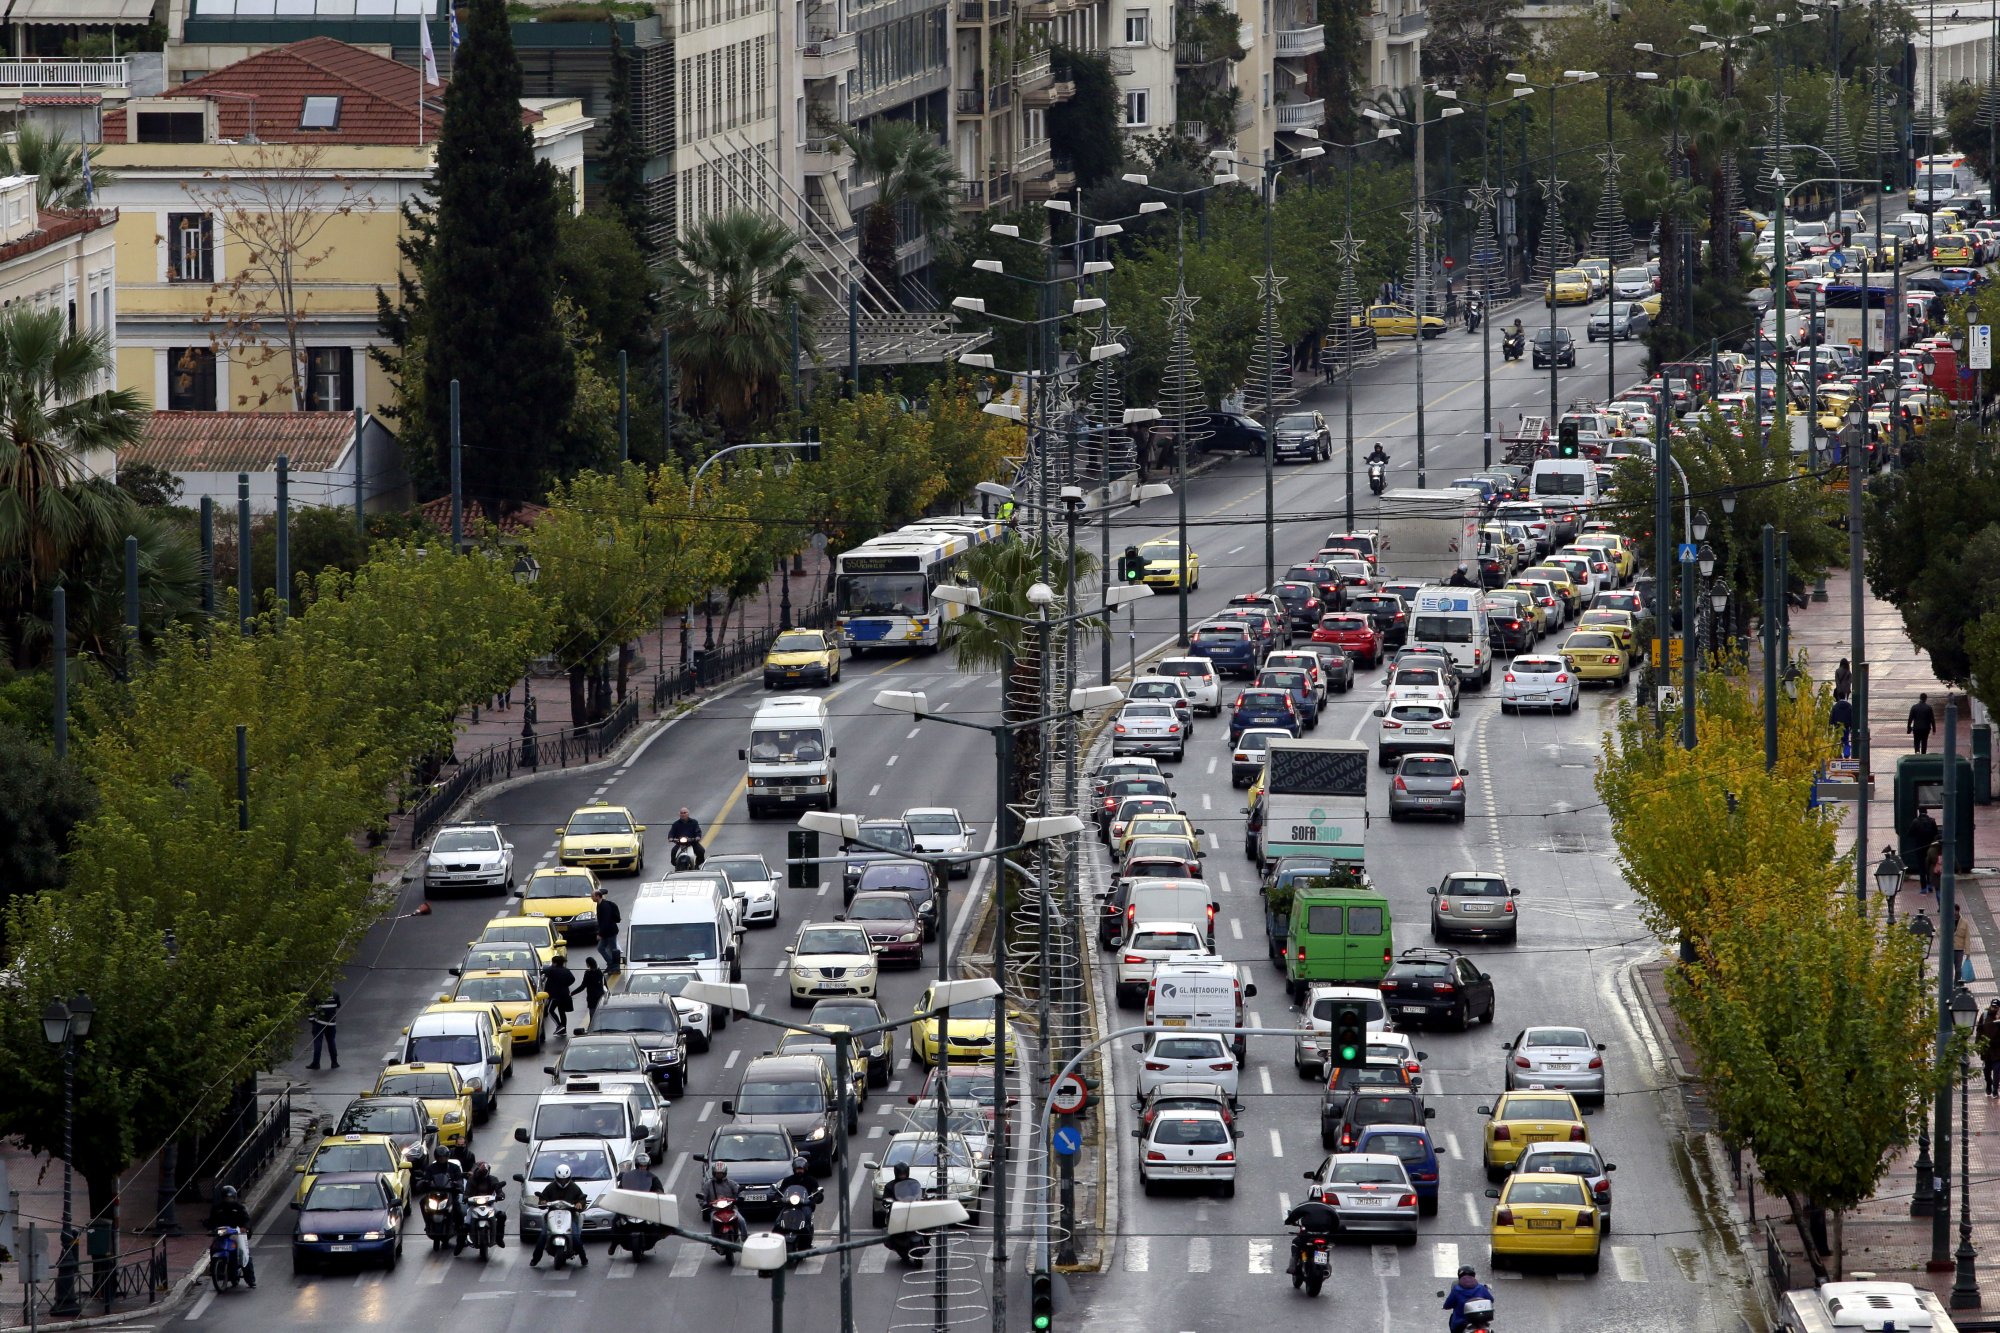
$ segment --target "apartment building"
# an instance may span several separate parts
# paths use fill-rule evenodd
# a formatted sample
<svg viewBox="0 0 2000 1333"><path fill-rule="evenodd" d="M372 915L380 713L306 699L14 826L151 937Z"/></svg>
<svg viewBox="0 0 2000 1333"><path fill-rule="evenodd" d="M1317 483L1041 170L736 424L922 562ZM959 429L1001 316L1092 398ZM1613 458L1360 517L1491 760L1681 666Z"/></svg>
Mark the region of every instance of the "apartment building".
<svg viewBox="0 0 2000 1333"><path fill-rule="evenodd" d="M1369 0L1370 8L1364 19L1363 40L1366 47L1363 76L1370 98L1391 95L1419 81L1422 67L1422 43L1427 27L1427 14L1422 0Z"/></svg>
<svg viewBox="0 0 2000 1333"><path fill-rule="evenodd" d="M1055 160L1047 131L1047 111L1075 95L1075 82L1061 76L1051 52L1057 46L1086 51L1110 50L1115 73L1130 60L1122 60L1117 33L1109 30L1110 4L1077 0L957 0L954 9L953 153L963 182L962 207L971 212L1047 199L1073 188L1075 176Z"/></svg>
<svg viewBox="0 0 2000 1333"><path fill-rule="evenodd" d="M0 309L19 305L66 311L72 329L104 336L115 354L118 344L118 319L114 256L114 228L119 218L115 209L39 210L36 203L37 179L32 176L0 177ZM88 476L106 475L113 470L114 458L110 450L98 450L83 459ZM107 373L103 382L87 386L86 393L102 392L113 387L113 377Z"/></svg>
<svg viewBox="0 0 2000 1333"><path fill-rule="evenodd" d="M1213 149L1228 150L1246 161L1264 162L1277 153L1312 142L1327 118L1324 99L1314 92L1318 61L1327 46L1312 0L1203 0L1197 4L1164 0L1123 0L1115 7L1111 54L1124 102L1124 123L1129 134L1142 135L1171 127Z"/></svg>

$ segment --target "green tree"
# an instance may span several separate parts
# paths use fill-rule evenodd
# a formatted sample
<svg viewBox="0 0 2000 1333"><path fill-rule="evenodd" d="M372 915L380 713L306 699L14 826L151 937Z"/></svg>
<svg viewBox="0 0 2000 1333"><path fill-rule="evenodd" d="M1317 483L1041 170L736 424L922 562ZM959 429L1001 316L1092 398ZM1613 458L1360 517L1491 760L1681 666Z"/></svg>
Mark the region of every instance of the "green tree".
<svg viewBox="0 0 2000 1333"><path fill-rule="evenodd" d="M575 366L556 317L557 194L553 170L534 158L532 136L521 120L521 74L502 0L472 0L464 9L463 37L446 97L437 161L435 249L423 279L429 324L423 358L424 402L435 463L441 474L448 472L450 381L460 382L462 437L473 445L463 453L465 494L505 510L540 495L549 479L571 471L570 442L547 425L564 419L575 391Z"/></svg>
<svg viewBox="0 0 2000 1333"><path fill-rule="evenodd" d="M143 508L164 508L176 505L180 500L183 488L179 479L165 467L157 464L134 462L120 464L115 484Z"/></svg>
<svg viewBox="0 0 2000 1333"><path fill-rule="evenodd" d="M605 208L619 220L638 245L650 249L649 237L652 221L645 197L642 158L632 112L630 84L633 64L621 38L617 18L608 16L606 25L609 33L610 58L609 77L610 89L609 108L601 150L602 163L601 192Z"/></svg>
<svg viewBox="0 0 2000 1333"><path fill-rule="evenodd" d="M11 898L60 887L64 881L63 857L68 853L74 829L94 813L97 803L96 791L72 761L57 759L48 741L15 727L0 723L0 912Z"/></svg>
<svg viewBox="0 0 2000 1333"><path fill-rule="evenodd" d="M657 331L654 325L655 276L637 236L617 216L603 213L564 213L558 223L559 251L555 263L559 292L574 302L599 346L600 370L614 369L618 350L625 350L637 367L642 357L657 354Z"/></svg>
<svg viewBox="0 0 2000 1333"><path fill-rule="evenodd" d="M199 549L185 522L172 512L135 508L128 509L114 535L74 552L66 570L67 622L72 652L88 654L128 672L132 667L126 642L124 591L124 545L126 536L136 538L140 601L140 652L148 651L160 636L178 627L191 628L199 621L202 574ZM23 617L33 640L46 643L53 627L46 619L47 605L43 599Z"/></svg>
<svg viewBox="0 0 2000 1333"><path fill-rule="evenodd" d="M1075 83L1074 96L1047 109L1047 132L1054 155L1069 162L1080 187L1088 190L1115 176L1123 163L1122 100L1108 55L1056 46L1052 53L1058 78Z"/></svg>
<svg viewBox="0 0 2000 1333"><path fill-rule="evenodd" d="M431 322L423 284L435 254L436 210L428 196L419 196L400 205L402 223L396 243L401 261L394 300L381 287L376 289L377 327L385 341L369 349L369 357L384 374L394 391L375 413L394 425L403 459L419 495L435 495L447 473L440 472L430 428L432 419L424 403L424 357Z"/></svg>
<svg viewBox="0 0 2000 1333"><path fill-rule="evenodd" d="M1515 7L1500 0L1430 0L1426 7L1428 23L1422 54L1425 72L1438 76L1440 85L1460 89L1490 89L1499 83L1502 74L1514 67L1529 45L1529 37Z"/></svg>
<svg viewBox="0 0 2000 1333"><path fill-rule="evenodd" d="M30 121L20 125L11 144L0 145L5 175L37 177L37 208L75 210L89 207L92 193L117 180L116 174L95 163L102 153L102 147L71 142L60 128L48 128ZM92 191L86 191L84 180L84 155L89 154Z"/></svg>
<svg viewBox="0 0 2000 1333"><path fill-rule="evenodd" d="M792 305L811 306L803 285L807 266L794 235L783 225L746 209L705 216L684 237L665 265L665 313L672 335L676 398L703 401L731 433L740 433L777 403L779 386L791 364L789 314Z"/></svg>
<svg viewBox="0 0 2000 1333"><path fill-rule="evenodd" d="M946 229L955 218L958 176L948 149L931 127L916 122L876 118L866 130L850 125L835 126L835 132L853 156L855 173L878 183L876 197L865 211L861 224L860 260L886 289L893 293L900 289L897 260L900 215L908 213L920 234L929 235Z"/></svg>

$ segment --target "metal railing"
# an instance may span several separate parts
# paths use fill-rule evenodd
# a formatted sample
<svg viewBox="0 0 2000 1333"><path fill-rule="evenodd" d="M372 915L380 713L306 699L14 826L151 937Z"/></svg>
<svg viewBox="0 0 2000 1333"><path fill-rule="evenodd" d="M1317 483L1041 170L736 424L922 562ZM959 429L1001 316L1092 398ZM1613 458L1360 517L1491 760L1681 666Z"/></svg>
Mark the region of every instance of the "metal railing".
<svg viewBox="0 0 2000 1333"><path fill-rule="evenodd" d="M226 1186L244 1193L289 1139L291 1131L291 1099L288 1091L278 1095L271 1106L261 1115L236 1149L214 1175L211 1188L215 1196Z"/></svg>
<svg viewBox="0 0 2000 1333"><path fill-rule="evenodd" d="M1308 27L1278 29L1276 55L1283 58L1308 56L1322 51L1325 46L1325 25L1313 25Z"/></svg>
<svg viewBox="0 0 2000 1333"><path fill-rule="evenodd" d="M128 57L115 57L94 59L15 57L0 59L0 86L15 87L124 88L131 86L131 63Z"/></svg>
<svg viewBox="0 0 2000 1333"><path fill-rule="evenodd" d="M638 698L633 693L606 717L597 722L489 745L459 763L451 776L435 784L412 809L409 846L416 847L470 793L520 774L590 762L605 755L638 720Z"/></svg>
<svg viewBox="0 0 2000 1333"><path fill-rule="evenodd" d="M1006 19L1011 14L1012 0L961 0L958 11L960 21L969 23L994 22Z"/></svg>
<svg viewBox="0 0 2000 1333"><path fill-rule="evenodd" d="M1277 104L1278 128L1285 129L1317 127L1326 120L1326 102L1322 99L1310 99L1293 102L1281 102Z"/></svg>
<svg viewBox="0 0 2000 1333"><path fill-rule="evenodd" d="M1394 31L1399 35L1406 36L1422 32L1427 27L1428 15L1424 11L1400 16L1394 21Z"/></svg>
<svg viewBox="0 0 2000 1333"><path fill-rule="evenodd" d="M167 1243L164 1235L141 1249L103 1255L92 1253L79 1256L78 1299L101 1304L101 1313L108 1316L120 1302L152 1304L166 1294L171 1287ZM32 1325L51 1315L60 1298L60 1277L55 1274L56 1264L50 1264L48 1277L23 1282L21 1322ZM77 1243L82 1248L86 1239L80 1236Z"/></svg>
<svg viewBox="0 0 2000 1333"><path fill-rule="evenodd" d="M1045 50L1025 59L1017 60L1014 65L1013 77L1016 84L1024 87L1054 78L1051 54Z"/></svg>

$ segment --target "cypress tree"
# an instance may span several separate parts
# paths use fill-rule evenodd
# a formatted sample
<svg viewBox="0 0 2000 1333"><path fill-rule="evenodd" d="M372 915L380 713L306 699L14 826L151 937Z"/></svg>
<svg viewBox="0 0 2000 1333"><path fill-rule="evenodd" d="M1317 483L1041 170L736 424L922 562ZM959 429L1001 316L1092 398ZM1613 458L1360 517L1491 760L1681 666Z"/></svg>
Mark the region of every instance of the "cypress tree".
<svg viewBox="0 0 2000 1333"><path fill-rule="evenodd" d="M603 148L603 200L605 208L620 219L642 248L650 252L650 216L644 195L643 168L632 111L630 88L632 60L620 37L615 18L608 23L610 34L610 103Z"/></svg>
<svg viewBox="0 0 2000 1333"><path fill-rule="evenodd" d="M553 169L535 160L531 132L522 122L520 73L502 0L470 0L438 143L434 252L425 283L430 325L424 368L424 402L439 475L449 476L450 380L460 380L464 488L467 496L507 510L541 494L549 477L568 471L560 425L568 416L576 385L574 360L555 315L558 197Z"/></svg>

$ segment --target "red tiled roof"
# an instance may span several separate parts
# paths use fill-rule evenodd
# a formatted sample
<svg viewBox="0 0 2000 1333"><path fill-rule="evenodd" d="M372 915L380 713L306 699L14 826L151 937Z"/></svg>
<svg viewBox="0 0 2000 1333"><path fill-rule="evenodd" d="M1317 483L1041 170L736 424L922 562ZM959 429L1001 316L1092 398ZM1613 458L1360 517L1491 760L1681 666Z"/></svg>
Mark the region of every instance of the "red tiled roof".
<svg viewBox="0 0 2000 1333"><path fill-rule="evenodd" d="M286 454L292 472L323 472L332 468L354 437L354 417L348 412L231 412L155 411L138 443L118 451L120 464L148 463L176 472L274 472L278 454Z"/></svg>
<svg viewBox="0 0 2000 1333"><path fill-rule="evenodd" d="M516 535L532 527L547 507L525 502L515 511L499 519L497 526L502 535ZM442 534L449 536L451 528L451 498L447 495L421 504L418 508L423 517ZM469 499L463 502L462 522L468 533L480 524L488 521L485 509L477 499Z"/></svg>
<svg viewBox="0 0 2000 1333"><path fill-rule="evenodd" d="M86 233L115 222L118 215L116 209L68 211L46 209L38 211L38 229L10 243L0 246L0 263L4 263L74 236Z"/></svg>
<svg viewBox="0 0 2000 1333"><path fill-rule="evenodd" d="M19 99L22 106L49 107L85 108L101 105L102 97L96 94L23 94Z"/></svg>

